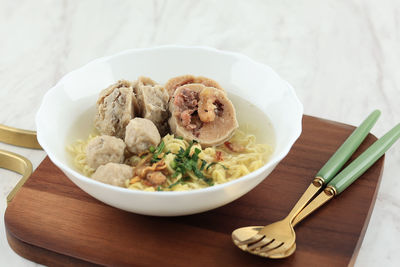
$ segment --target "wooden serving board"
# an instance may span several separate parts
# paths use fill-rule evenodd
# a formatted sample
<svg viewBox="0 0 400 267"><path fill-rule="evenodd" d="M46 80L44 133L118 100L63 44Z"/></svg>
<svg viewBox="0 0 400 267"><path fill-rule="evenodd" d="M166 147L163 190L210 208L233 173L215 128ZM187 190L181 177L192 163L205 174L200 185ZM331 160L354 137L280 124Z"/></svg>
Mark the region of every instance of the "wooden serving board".
<svg viewBox="0 0 400 267"><path fill-rule="evenodd" d="M280 260L265 259L243 252L234 246L231 240L231 232L238 227L253 225L265 225L280 219L286 215L307 187L316 173L352 131L355 127L304 115L303 122L303 133L288 155L275 169L272 174L253 190L239 199L223 207L200 214L180 217L154 217L138 215L116 209L98 201L79 189L47 158L41 164L5 210L5 223L9 244L21 256L46 265L83 266L96 264L114 266L262 266L266 265L277 266L345 266L353 264L361 244L374 205L383 167L383 157L340 196L335 198L296 227L297 239L297 251L291 257ZM354 156L367 148L376 138L370 134Z"/></svg>

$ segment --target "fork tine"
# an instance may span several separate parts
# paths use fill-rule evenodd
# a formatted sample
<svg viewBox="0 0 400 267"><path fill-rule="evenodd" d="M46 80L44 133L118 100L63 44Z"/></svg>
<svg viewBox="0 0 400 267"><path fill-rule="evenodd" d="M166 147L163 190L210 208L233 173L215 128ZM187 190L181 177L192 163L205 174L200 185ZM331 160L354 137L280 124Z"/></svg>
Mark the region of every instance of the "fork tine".
<svg viewBox="0 0 400 267"><path fill-rule="evenodd" d="M279 243L278 242L274 242L260 248L257 252L271 254L271 253L275 253L280 252L276 250L279 249L285 244L283 242Z"/></svg>
<svg viewBox="0 0 400 267"><path fill-rule="evenodd" d="M239 245L245 245L257 242L261 240L263 237L264 239L264 235L256 234L255 235L251 237L248 239L244 240L240 240L236 238L235 239Z"/></svg>
<svg viewBox="0 0 400 267"><path fill-rule="evenodd" d="M260 252L259 255L263 257L270 257L276 255L274 256L281 255L286 255L284 254L288 252L286 251L290 251L290 247L288 248L285 243L281 243L277 248L273 249L268 249L270 250ZM290 253L289 255L291 255Z"/></svg>
<svg viewBox="0 0 400 267"><path fill-rule="evenodd" d="M249 251L253 251L260 248L261 247L268 245L272 245L275 241L274 239L269 239L271 238L264 237L263 239L253 244L247 246L247 248Z"/></svg>

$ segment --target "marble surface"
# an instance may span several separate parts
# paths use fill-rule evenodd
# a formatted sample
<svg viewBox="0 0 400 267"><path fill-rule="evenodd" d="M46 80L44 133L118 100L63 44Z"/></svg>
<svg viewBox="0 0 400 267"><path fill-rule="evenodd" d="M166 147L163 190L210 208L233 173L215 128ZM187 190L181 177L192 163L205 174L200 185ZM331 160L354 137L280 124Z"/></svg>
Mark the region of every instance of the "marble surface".
<svg viewBox="0 0 400 267"><path fill-rule="evenodd" d="M204 45L242 53L270 66L294 86L307 114L356 125L371 111L377 108L382 111L382 115L372 132L379 137L400 120L400 1L337 0L327 1L309 0L287 1L194 1L163 0L157 1L56 1L0 0L0 106L0 123L16 127L35 130L34 116L46 91L68 72L98 57L112 54L128 48L139 48L167 44ZM375 207L355 266L400 266L400 193L400 142L386 154L385 168ZM11 250L5 238L4 221L0 219L0 266L35 266L36 264L22 258ZM20 176L5 170L0 170L0 191L2 198L0 209L2 218L6 207L6 196L16 183ZM5 149L24 155L32 161L35 169L45 156L44 151L36 151L0 144L0 149Z"/></svg>

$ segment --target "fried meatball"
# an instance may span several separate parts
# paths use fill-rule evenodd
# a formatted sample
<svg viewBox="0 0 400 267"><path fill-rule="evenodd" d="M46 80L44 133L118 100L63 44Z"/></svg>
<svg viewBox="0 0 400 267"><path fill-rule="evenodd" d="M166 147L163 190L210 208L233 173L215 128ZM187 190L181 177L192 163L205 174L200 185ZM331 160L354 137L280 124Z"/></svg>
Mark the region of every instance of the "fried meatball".
<svg viewBox="0 0 400 267"><path fill-rule="evenodd" d="M125 182L127 179L131 179L133 175L133 168L129 166L124 164L112 163L106 163L108 164L99 166L95 173L93 174L91 178L98 181L108 184L123 187L125 187Z"/></svg>
<svg viewBox="0 0 400 267"><path fill-rule="evenodd" d="M95 126L101 134L104 134L123 138L125 133L125 128L129 121L136 116L140 112L138 103L135 95L133 91L132 83L125 80L121 80L102 91L97 102L97 113L95 119Z"/></svg>
<svg viewBox="0 0 400 267"><path fill-rule="evenodd" d="M124 151L126 147L125 143L121 139L111 136L105 135L101 135L103 136L98 136L92 139L88 144L86 150L87 159L87 163L91 168L96 169L101 165L106 164L110 162L118 163L122 163L124 159Z"/></svg>
<svg viewBox="0 0 400 267"><path fill-rule="evenodd" d="M138 153L144 152L148 150L150 146L156 146L160 143L161 137L156 126L151 120L140 118L135 118L130 121L126 128L125 138L125 142L129 151L135 154L140 154Z"/></svg>
<svg viewBox="0 0 400 267"><path fill-rule="evenodd" d="M168 125L167 121L169 116L168 108L168 104L169 96L167 92L162 85L158 84L150 78L146 77L139 77L137 81L134 84L133 89L136 96L140 112L139 116L150 120L154 123L161 135L164 135L168 133Z"/></svg>

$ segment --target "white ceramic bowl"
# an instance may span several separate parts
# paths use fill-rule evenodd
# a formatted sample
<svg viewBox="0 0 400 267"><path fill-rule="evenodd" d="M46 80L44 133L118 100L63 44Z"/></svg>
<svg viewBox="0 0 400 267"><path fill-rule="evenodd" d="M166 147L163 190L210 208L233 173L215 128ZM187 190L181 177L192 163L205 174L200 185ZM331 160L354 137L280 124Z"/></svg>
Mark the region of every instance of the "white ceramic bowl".
<svg viewBox="0 0 400 267"><path fill-rule="evenodd" d="M296 96L293 88L270 68L240 54L202 47L164 46L147 49L128 50L112 56L98 59L66 75L52 88L46 93L36 117L38 141L53 162L80 188L97 199L114 207L140 214L162 216L172 216L194 214L222 206L244 195L265 179L280 161L285 157L300 134L303 108ZM269 162L259 169L234 181L198 190L178 192L153 192L135 191L98 182L79 173L73 165L70 156L66 150L66 146L78 138L85 139L93 129L93 120L95 112L95 103L100 91L119 79L135 80L140 75L148 76L160 83L165 83L169 78L184 74L191 74L209 77L219 82L233 98L234 94L248 101L235 104L240 124L245 124L242 118L249 118L256 127L258 141L271 142L274 136L274 152ZM254 119L251 113L254 106L262 111L263 116ZM267 125L272 125L272 129L268 129Z"/></svg>

